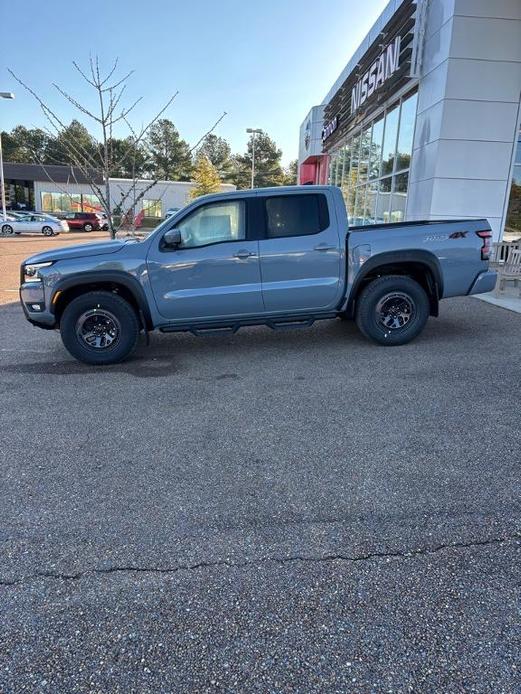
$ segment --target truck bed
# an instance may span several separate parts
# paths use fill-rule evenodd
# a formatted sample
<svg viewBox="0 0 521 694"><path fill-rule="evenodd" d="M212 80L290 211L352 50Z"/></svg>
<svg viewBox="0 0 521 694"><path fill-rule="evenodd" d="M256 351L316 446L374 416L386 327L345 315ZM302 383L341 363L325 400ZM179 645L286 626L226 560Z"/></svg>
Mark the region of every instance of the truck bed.
<svg viewBox="0 0 521 694"><path fill-rule="evenodd" d="M473 222L485 222L488 226L488 221L484 218L469 218L465 219L451 219L429 220L406 221L386 223L348 226L349 233L350 232L372 231L377 230L393 230L399 227L408 227L446 224L450 223L455 224Z"/></svg>

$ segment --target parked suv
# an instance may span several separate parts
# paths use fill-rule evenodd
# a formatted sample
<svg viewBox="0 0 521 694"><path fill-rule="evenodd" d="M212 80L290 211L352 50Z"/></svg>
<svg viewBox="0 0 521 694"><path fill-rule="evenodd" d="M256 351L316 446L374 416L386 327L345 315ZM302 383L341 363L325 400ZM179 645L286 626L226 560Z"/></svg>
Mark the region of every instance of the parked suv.
<svg viewBox="0 0 521 694"><path fill-rule="evenodd" d="M69 226L70 230L81 230L88 232L101 229L100 219L96 213L82 212L70 212L72 213L59 214L59 218L66 220Z"/></svg>

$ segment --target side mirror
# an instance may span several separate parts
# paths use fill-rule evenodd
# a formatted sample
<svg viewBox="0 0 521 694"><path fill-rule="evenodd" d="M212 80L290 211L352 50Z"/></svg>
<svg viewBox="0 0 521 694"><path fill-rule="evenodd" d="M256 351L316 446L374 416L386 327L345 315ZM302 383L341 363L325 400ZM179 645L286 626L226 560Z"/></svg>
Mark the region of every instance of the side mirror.
<svg viewBox="0 0 521 694"><path fill-rule="evenodd" d="M166 232L163 237L163 240L166 246L173 248L178 247L182 241L180 229L174 228Z"/></svg>

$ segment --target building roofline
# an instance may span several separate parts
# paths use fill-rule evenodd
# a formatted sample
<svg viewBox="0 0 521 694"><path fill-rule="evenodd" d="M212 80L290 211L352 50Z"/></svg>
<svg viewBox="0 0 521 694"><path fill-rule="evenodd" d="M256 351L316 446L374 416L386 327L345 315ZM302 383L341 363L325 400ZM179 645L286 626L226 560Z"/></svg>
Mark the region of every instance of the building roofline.
<svg viewBox="0 0 521 694"><path fill-rule="evenodd" d="M194 181L185 182L187 181L160 180L156 180L156 184L174 184L180 186L193 186L198 184ZM134 180L130 178L122 178L110 177L109 180L116 182L131 182ZM136 179L136 183L151 183L154 179ZM229 186L233 186L235 184L227 183L222 182L221 185Z"/></svg>
<svg viewBox="0 0 521 694"><path fill-rule="evenodd" d="M382 29L387 23L392 16L406 0L390 0L356 50L338 77L321 102L321 105L327 105L331 100L350 74L352 73L360 60L370 47Z"/></svg>

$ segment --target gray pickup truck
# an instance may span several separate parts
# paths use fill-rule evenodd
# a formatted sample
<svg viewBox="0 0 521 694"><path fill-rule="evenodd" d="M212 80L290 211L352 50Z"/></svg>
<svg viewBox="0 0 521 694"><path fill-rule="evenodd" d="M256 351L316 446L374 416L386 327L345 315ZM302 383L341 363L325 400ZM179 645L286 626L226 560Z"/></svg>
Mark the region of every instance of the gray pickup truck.
<svg viewBox="0 0 521 694"><path fill-rule="evenodd" d="M307 326L319 319L353 318L364 335L382 345L402 345L420 334L429 316L438 316L439 299L492 291L497 275L489 269L490 227L486 219L416 222L350 227L341 191L333 186L293 186L203 196L164 221L144 240L110 241L51 250L30 257L22 264L20 298L27 320L39 327L60 330L64 345L75 358L90 364L108 364L122 361L132 353L141 331L190 331L195 334L211 331L237 331L240 327L262 324L274 329Z"/></svg>

